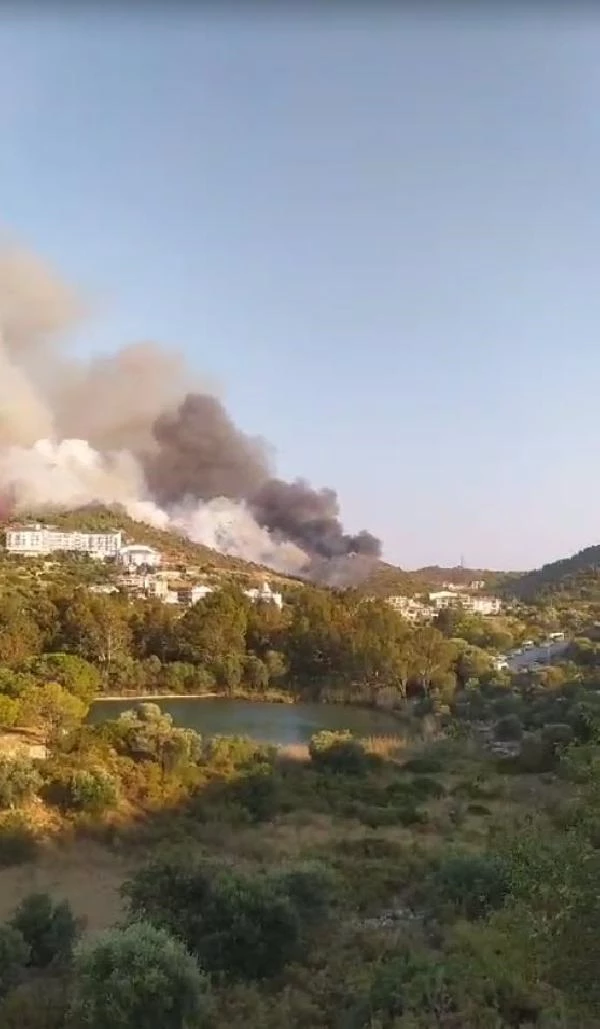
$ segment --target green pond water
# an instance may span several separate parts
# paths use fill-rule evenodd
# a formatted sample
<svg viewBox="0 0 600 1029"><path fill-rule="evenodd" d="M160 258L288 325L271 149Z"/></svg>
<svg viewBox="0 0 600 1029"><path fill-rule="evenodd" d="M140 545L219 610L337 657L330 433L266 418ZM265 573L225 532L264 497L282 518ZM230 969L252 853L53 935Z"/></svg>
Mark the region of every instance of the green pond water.
<svg viewBox="0 0 600 1029"><path fill-rule="evenodd" d="M322 730L350 730L361 737L397 734L399 727L397 722L390 714L349 706L299 703L294 705L208 698L172 699L166 698L158 701L161 710L172 715L175 725L194 729L203 735L243 735L258 741L276 745L305 744L315 732ZM120 713L135 706L136 700L97 701L90 710L89 721L93 723L117 718Z"/></svg>

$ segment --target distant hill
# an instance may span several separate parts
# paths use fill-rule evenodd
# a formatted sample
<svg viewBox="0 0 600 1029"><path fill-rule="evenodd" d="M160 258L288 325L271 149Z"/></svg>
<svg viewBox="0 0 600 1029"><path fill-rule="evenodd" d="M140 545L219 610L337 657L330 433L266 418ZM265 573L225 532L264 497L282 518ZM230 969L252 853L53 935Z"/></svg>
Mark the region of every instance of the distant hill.
<svg viewBox="0 0 600 1029"><path fill-rule="evenodd" d="M283 576L264 566L222 554L202 544L194 543L183 535L171 530L165 531L131 519L122 508L91 505L68 511L48 513L33 512L20 513L19 522L37 521L55 525L68 531L97 532L108 532L121 529L127 542L135 541L153 547L161 552L164 563L175 567L184 565L195 570L199 575L211 579L228 577L234 579L242 585L258 585L265 577L273 584L283 586L298 586L301 581L290 576Z"/></svg>
<svg viewBox="0 0 600 1029"><path fill-rule="evenodd" d="M600 603L600 545L595 545L584 549L569 557L545 565L538 569L514 578L506 582L504 588L505 592L525 602L543 599L573 599L593 603Z"/></svg>
<svg viewBox="0 0 600 1029"><path fill-rule="evenodd" d="M395 594L412 595L440 589L445 581L466 586L475 580L484 581L486 590L494 592L513 574L481 569L451 568L436 566L423 567L416 570L406 570L385 562L359 555L335 559L324 563L322 569L315 568L316 580L333 587L341 585L354 586L362 593L381 598Z"/></svg>
<svg viewBox="0 0 600 1029"><path fill-rule="evenodd" d="M462 566L447 567L439 566L426 566L409 573L435 587L441 587L444 582L451 582L457 585L466 586L475 581L481 581L485 583L484 590L494 592L515 576L522 573L504 572L490 569L472 568L466 568Z"/></svg>

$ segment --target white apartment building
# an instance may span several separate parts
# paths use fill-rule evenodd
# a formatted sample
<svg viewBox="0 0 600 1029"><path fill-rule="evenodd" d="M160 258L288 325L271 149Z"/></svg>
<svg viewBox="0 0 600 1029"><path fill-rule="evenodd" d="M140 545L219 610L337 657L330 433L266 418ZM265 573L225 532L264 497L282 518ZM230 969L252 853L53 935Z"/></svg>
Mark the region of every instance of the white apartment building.
<svg viewBox="0 0 600 1029"><path fill-rule="evenodd" d="M273 603L281 610L283 602L282 593L272 591L268 582L264 581L260 589L256 588L249 589L244 591L245 595L255 602Z"/></svg>
<svg viewBox="0 0 600 1029"><path fill-rule="evenodd" d="M119 561L127 568L133 570L142 567L155 568L159 566L161 562L161 556L160 552L149 546L134 543L130 545L122 546L119 551L118 556Z"/></svg>
<svg viewBox="0 0 600 1029"><path fill-rule="evenodd" d="M176 603L188 606L196 604L215 591L215 587L202 584L190 586L182 586L170 589L159 598L168 603ZM255 603L258 602L273 603L281 609L283 604L282 594L272 591L268 583L264 581L261 588L253 588L243 591L245 595Z"/></svg>
<svg viewBox="0 0 600 1029"><path fill-rule="evenodd" d="M430 603L438 610L461 607L465 611L486 616L497 615L501 609L501 602L497 597L481 596L472 596L466 593L459 593L449 590L441 590L429 594Z"/></svg>
<svg viewBox="0 0 600 1029"><path fill-rule="evenodd" d="M46 555L53 552L82 552L99 559L117 556L121 548L122 532L97 533L69 532L36 523L36 524L10 526L6 531L6 552L27 556Z"/></svg>
<svg viewBox="0 0 600 1029"><path fill-rule="evenodd" d="M433 617L435 612L432 607L424 603L420 600L416 598L402 595L393 595L386 598L386 602L396 610L403 618L412 623L425 622L430 621Z"/></svg>

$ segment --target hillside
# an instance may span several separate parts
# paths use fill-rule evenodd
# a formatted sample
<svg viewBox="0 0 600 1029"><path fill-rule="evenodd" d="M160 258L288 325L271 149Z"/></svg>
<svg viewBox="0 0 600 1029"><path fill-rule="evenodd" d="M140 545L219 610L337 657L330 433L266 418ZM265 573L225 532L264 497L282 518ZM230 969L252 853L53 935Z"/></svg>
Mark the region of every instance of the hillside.
<svg viewBox="0 0 600 1029"><path fill-rule="evenodd" d="M69 511L47 513L33 512L21 513L19 521L46 521L66 530L89 532L105 532L121 530L128 542L134 541L154 547L162 553L164 563L173 566L184 566L209 579L226 577L236 579L242 585L258 585L266 576L273 585L277 584L281 587L297 586L300 580L281 575L266 567L237 558L222 554L202 544L194 543L184 536L176 532L157 529L145 523L133 520L119 507L110 508L102 506L92 505Z"/></svg>
<svg viewBox="0 0 600 1029"><path fill-rule="evenodd" d="M502 572L489 569L475 568L466 568L462 566L447 567L439 566L426 566L418 569L410 574L432 586L440 588L446 582L451 582L458 585L466 586L475 581L483 581L487 590L493 591L515 573Z"/></svg>
<svg viewBox="0 0 600 1029"><path fill-rule="evenodd" d="M557 600L576 600L591 603L600 603L600 545L594 545L580 551L570 557L546 564L540 568L513 579L505 584L505 592L523 601L533 601L553 598Z"/></svg>

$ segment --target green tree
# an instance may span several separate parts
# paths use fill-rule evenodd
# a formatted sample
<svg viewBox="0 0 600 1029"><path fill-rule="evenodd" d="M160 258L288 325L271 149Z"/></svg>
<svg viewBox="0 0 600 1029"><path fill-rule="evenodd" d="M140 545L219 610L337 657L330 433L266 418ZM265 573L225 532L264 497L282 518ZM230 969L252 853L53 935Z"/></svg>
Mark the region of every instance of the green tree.
<svg viewBox="0 0 600 1029"><path fill-rule="evenodd" d="M64 689L87 704L91 702L100 690L102 679L96 667L88 661L73 654L61 653L52 653L37 658L28 664L28 671L41 681L59 683Z"/></svg>
<svg viewBox="0 0 600 1029"><path fill-rule="evenodd" d="M24 898L9 923L12 928L20 932L30 951L29 964L35 968L44 968L52 964L66 964L70 960L72 952L80 927L67 901L55 904L47 893L33 893Z"/></svg>
<svg viewBox="0 0 600 1029"><path fill-rule="evenodd" d="M24 970L30 959L30 950L21 933L10 925L1 925L0 930L0 997L4 997L8 992L16 986L23 976Z"/></svg>
<svg viewBox="0 0 600 1029"><path fill-rule="evenodd" d="M290 897L283 892L279 883L264 875L251 877L232 871L215 870L208 867L191 867L168 861L160 861L142 869L124 888L131 914L167 930L183 940L208 971L225 972L233 978L260 979L276 975L297 951L301 927L301 917Z"/></svg>
<svg viewBox="0 0 600 1029"><path fill-rule="evenodd" d="M210 997L208 980L184 945L164 930L139 922L122 929L109 930L94 940L80 945L75 954L74 992L71 1007L71 1019L81 1029L195 1029L208 1025Z"/></svg>
<svg viewBox="0 0 600 1029"><path fill-rule="evenodd" d="M244 683L252 690L260 692L266 689L269 683L269 670L266 662L262 660L254 654L249 654L244 658L243 673Z"/></svg>
<svg viewBox="0 0 600 1029"><path fill-rule="evenodd" d="M30 759L25 755L0 757L0 807L5 809L15 807L34 796L42 783L42 778Z"/></svg>
<svg viewBox="0 0 600 1029"><path fill-rule="evenodd" d="M411 659L412 671L425 695L429 695L435 676L449 671L455 657L456 651L455 646L449 641L435 628L428 626L415 629L411 642Z"/></svg>
<svg viewBox="0 0 600 1029"><path fill-rule="evenodd" d="M53 737L62 731L75 727L85 718L88 706L57 683L50 682L40 686L26 689L20 700L20 720L23 725L40 729L45 731L47 738Z"/></svg>
<svg viewBox="0 0 600 1029"><path fill-rule="evenodd" d="M226 687L239 685L242 674L242 665L245 654L245 637L247 622L248 601L239 590L223 589L214 592L190 608L180 621L178 630L180 655L183 660L204 666L213 674L218 685Z"/></svg>
<svg viewBox="0 0 600 1029"><path fill-rule="evenodd" d="M0 596L0 663L13 667L21 663L32 655L38 653L42 646L42 636L35 622L28 614L24 602L17 597L11 596Z"/></svg>
<svg viewBox="0 0 600 1029"><path fill-rule="evenodd" d="M109 674L112 663L120 657L128 654L131 646L132 636L128 621L128 609L125 601L112 596L83 594L78 592L74 601L65 612L63 622L63 633L65 649L100 666L105 677Z"/></svg>

